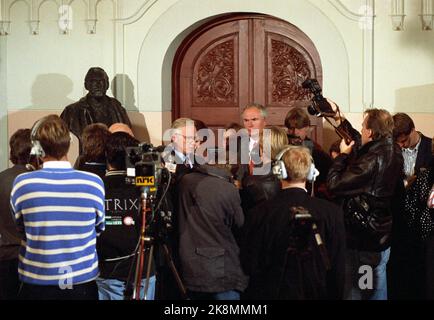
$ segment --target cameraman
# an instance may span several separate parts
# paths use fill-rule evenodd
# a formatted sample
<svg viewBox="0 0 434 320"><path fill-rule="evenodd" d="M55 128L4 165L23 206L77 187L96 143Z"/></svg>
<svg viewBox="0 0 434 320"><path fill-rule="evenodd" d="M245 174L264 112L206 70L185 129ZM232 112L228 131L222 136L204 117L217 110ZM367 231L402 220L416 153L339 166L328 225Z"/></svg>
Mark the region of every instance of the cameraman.
<svg viewBox="0 0 434 320"><path fill-rule="evenodd" d="M307 148L299 146L293 146L285 151L282 158L288 177L282 181L282 189L275 197L260 204L249 211L243 231L243 237L241 247L241 260L244 271L251 277L246 298L251 299L295 299L299 300L312 299L341 299L343 295L345 256L345 233L342 210L331 202L321 199L310 197L306 187L306 181L312 168L312 158ZM291 239L298 230L294 230L295 219L291 216L289 208L294 206L307 209L318 227L319 233L325 245L331 269L326 269L313 235L311 227L303 237L309 245L309 249L293 254L296 249Z"/></svg>
<svg viewBox="0 0 434 320"><path fill-rule="evenodd" d="M398 203L395 198L398 191L402 189L403 158L398 145L394 143L392 134L393 130L393 119L388 111L381 109L369 109L364 112L361 134L361 147L356 154L350 158L355 142L346 143L344 138L340 145L340 155L336 157L330 169L327 179L327 185L330 191L342 199L347 229L347 244L349 248L347 255L347 274L345 298L355 300L383 300L387 299L386 265L389 260L393 205ZM368 265L373 269L374 277L372 286L368 285L364 291L359 286L359 266ZM346 119L342 124L349 131L355 132Z"/></svg>
<svg viewBox="0 0 434 320"><path fill-rule="evenodd" d="M295 107L288 112L285 118L285 125L288 131L288 137L291 145L302 145L308 148L313 158L315 166L319 171L320 173L317 179L318 185L319 186L326 183L327 174L332 162L330 156L324 151L320 145L311 140L308 136L311 130L311 125L309 117L305 110L299 107Z"/></svg>
<svg viewBox="0 0 434 320"><path fill-rule="evenodd" d="M139 145L138 141L125 132L115 132L108 137L105 149L108 170L103 180L106 191L105 203L106 217L106 230L99 238L97 242L97 248L100 259L100 266L101 274L97 281L100 300L126 300L124 293L130 270L136 271L131 267L134 262L134 256L139 238L139 230L141 223L139 190L135 185L126 185L126 148ZM147 300L153 300L155 289L155 277L152 271L147 292ZM139 298L144 299L145 278L143 279ZM144 265L147 266L147 258Z"/></svg>

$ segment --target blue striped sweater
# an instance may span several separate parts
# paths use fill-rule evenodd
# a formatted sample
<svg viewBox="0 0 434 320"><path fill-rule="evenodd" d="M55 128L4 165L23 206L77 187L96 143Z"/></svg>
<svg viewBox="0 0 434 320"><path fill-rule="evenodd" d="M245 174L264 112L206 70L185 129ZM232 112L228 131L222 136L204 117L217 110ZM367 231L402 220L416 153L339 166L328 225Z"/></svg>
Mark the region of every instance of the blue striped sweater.
<svg viewBox="0 0 434 320"><path fill-rule="evenodd" d="M97 175L81 171L73 170L68 162L60 161L44 162L44 168L40 170L22 174L15 179L11 195L11 205L18 227L25 231L25 239L22 243L20 251L18 271L20 280L26 283L38 285L52 285L78 284L88 282L96 278L99 273L96 246L96 238L104 229L104 202L105 194L103 182Z"/></svg>

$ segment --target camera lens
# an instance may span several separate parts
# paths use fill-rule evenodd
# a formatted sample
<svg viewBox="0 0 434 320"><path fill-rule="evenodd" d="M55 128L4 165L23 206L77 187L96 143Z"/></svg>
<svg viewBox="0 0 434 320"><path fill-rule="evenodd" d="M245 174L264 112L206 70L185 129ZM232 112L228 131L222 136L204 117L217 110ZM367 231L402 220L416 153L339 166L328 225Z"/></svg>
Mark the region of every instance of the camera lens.
<svg viewBox="0 0 434 320"><path fill-rule="evenodd" d="M307 110L310 115L314 115L315 116L319 115L319 113L313 105L309 105L307 108Z"/></svg>

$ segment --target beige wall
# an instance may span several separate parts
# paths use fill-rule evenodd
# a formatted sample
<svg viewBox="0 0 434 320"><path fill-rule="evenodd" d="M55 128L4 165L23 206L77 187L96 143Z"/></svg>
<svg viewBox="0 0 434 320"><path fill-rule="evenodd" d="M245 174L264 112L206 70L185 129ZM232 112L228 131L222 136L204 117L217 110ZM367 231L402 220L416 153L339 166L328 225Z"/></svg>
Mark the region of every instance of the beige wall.
<svg viewBox="0 0 434 320"><path fill-rule="evenodd" d="M255 12L273 15L296 25L313 40L320 55L324 74L324 95L330 97L357 121L364 109L371 106L386 108L393 113L400 111L411 113L419 127L427 135L433 135L434 99L434 31L421 31L419 15L420 0L406 1L405 31L393 32L390 19L390 1L378 0L152 0L84 0L71 2L73 17L72 29L66 35L60 33L58 8L55 1L31 0L6 0L1 2L2 17L11 20L10 35L0 37L0 170L7 166L7 141L13 129L22 124L31 125L40 113L60 113L67 104L77 100L84 95L83 77L90 66L101 66L107 71L111 82L109 94L120 100L133 117L134 129L142 140L151 140L154 144L161 139L161 132L170 125L172 104L171 79L172 61L178 46L185 36L204 21L220 14L235 12ZM91 12L96 12L97 22L95 35L87 33L86 19ZM40 22L38 35L32 35L29 21L37 17ZM371 21L361 15L366 7L376 14L372 24L363 21ZM325 134L332 139L334 134Z"/></svg>
<svg viewBox="0 0 434 320"><path fill-rule="evenodd" d="M128 112L128 115L131 121L134 135L141 142L149 142L156 146L160 145L162 141L163 131L170 127L171 120L171 116L170 112ZM56 114L60 115L61 111L45 110L10 110L8 114L7 135L9 137L17 130L23 128L31 128L37 120L49 114ZM78 155L78 140L74 135L68 155L68 159L73 165ZM7 153L10 152L8 148ZM11 164L9 161L9 167Z"/></svg>

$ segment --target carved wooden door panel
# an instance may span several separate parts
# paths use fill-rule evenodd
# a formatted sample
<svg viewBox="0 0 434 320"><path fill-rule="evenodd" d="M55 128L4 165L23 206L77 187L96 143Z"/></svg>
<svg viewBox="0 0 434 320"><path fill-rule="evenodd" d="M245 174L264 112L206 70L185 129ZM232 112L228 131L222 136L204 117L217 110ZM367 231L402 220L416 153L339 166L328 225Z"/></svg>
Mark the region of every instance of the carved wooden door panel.
<svg viewBox="0 0 434 320"><path fill-rule="evenodd" d="M194 32L181 44L174 61L173 87L174 107L173 118L186 117L203 120L211 128L223 127L230 122L242 123L241 112L248 103L256 102L265 105L269 112L266 124L284 126L285 117L290 108L296 106L307 106L311 95L300 86L306 78L315 78L322 84L322 75L320 58L313 43L304 33L294 26L284 21L267 16L253 15L234 15L208 23ZM310 117L313 127L312 138L318 142L322 143L322 120L315 117Z"/></svg>

